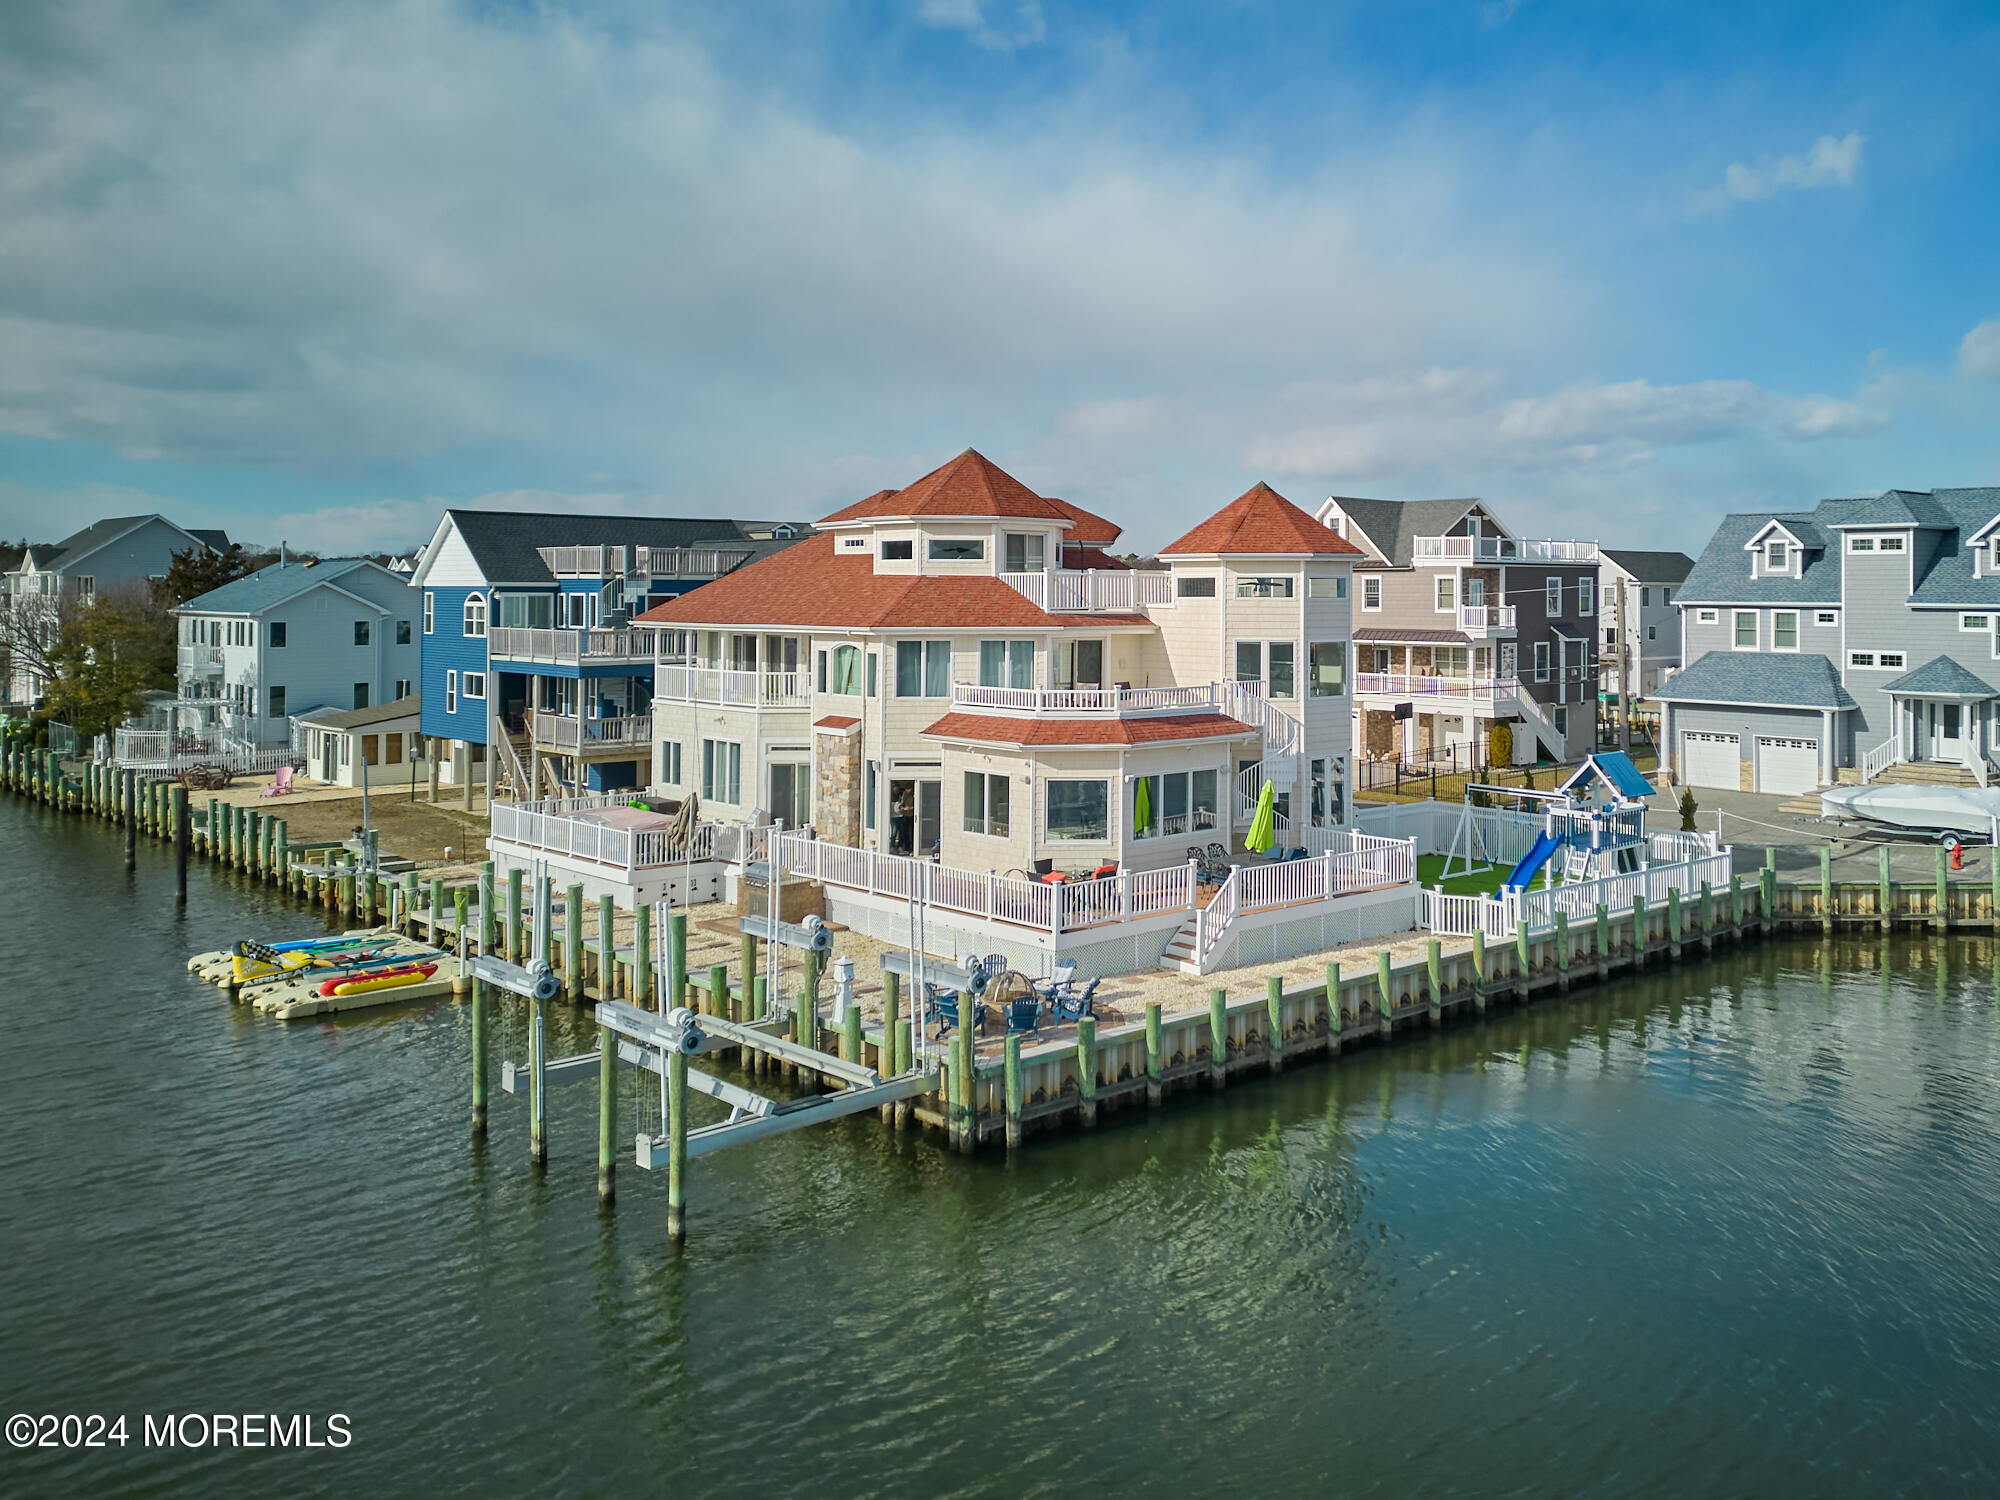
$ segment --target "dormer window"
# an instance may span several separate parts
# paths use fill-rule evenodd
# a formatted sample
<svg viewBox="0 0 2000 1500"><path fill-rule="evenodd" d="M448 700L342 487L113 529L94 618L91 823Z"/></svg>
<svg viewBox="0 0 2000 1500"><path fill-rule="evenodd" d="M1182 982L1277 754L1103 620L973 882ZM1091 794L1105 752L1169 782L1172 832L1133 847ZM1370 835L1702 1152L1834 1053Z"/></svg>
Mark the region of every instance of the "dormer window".
<svg viewBox="0 0 2000 1500"><path fill-rule="evenodd" d="M914 544L912 540L885 540L880 545L880 558L885 561L911 561L914 557Z"/></svg>
<svg viewBox="0 0 2000 1500"><path fill-rule="evenodd" d="M1765 548L1765 572L1772 574L1780 574L1789 572L1789 551L1787 543L1781 540L1774 539L1767 542Z"/></svg>
<svg viewBox="0 0 2000 1500"><path fill-rule="evenodd" d="M932 561L971 562L983 561L985 556L985 539L946 539L932 538L928 544L928 558Z"/></svg>

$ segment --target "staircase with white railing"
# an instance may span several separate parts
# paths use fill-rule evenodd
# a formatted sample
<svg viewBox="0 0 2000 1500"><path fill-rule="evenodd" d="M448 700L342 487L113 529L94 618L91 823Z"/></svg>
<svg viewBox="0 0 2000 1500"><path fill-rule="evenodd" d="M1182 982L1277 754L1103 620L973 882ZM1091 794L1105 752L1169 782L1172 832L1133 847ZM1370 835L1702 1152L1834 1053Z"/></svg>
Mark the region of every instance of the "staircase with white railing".
<svg viewBox="0 0 2000 1500"><path fill-rule="evenodd" d="M1861 779L1864 784L1872 782L1896 761L1896 744L1893 736L1881 744L1865 752L1861 759Z"/></svg>

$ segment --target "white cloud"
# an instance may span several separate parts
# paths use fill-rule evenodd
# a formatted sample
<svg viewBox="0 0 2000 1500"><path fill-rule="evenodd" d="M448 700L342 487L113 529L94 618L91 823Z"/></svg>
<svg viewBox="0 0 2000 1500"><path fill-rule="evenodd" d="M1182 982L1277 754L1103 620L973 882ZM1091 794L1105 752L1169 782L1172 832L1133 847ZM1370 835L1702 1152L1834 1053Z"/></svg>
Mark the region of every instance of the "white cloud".
<svg viewBox="0 0 2000 1500"><path fill-rule="evenodd" d="M1057 111L970 138L935 129L846 135L766 89L735 84L672 31L608 36L559 7L502 14L435 0L375 0L300 10L245 1L164 11L129 0L79 0L48 23L66 29L57 60L0 50L0 430L109 444L124 454L186 462L285 464L316 473L421 464L458 452L554 448L590 454L584 468L736 482L794 478L809 454L851 448L854 428L949 409L957 426L940 448L990 440L994 415L1041 386L1228 383L1275 367L1367 370L1446 342L1456 349L1545 347L1585 324L1594 288L1561 262L1570 244L1488 215L1468 234L1456 156L1422 140L1280 175L1222 153L1171 154ZM777 427L789 452L768 460Z"/></svg>
<svg viewBox="0 0 2000 1500"><path fill-rule="evenodd" d="M2000 378L2000 317L1981 322L1965 335L1958 349L1958 368L1961 374L1975 378Z"/></svg>
<svg viewBox="0 0 2000 1500"><path fill-rule="evenodd" d="M919 19L928 26L961 30L978 46L991 50L1011 50L1040 43L1046 36L1046 26L1038 0L1025 0L1012 7L1012 26L1001 27L990 24L988 0L921 0L918 11Z"/></svg>
<svg viewBox="0 0 2000 1500"><path fill-rule="evenodd" d="M1843 137L1820 136L1804 154L1761 159L1755 166L1734 162L1725 169L1723 185L1700 196L1696 206L1700 211L1721 212L1732 202L1766 201L1780 191L1853 186L1866 138L1856 130Z"/></svg>
<svg viewBox="0 0 2000 1500"><path fill-rule="evenodd" d="M1731 440L1799 442L1871 434L1889 425L1888 414L1828 396L1790 397L1742 380L1716 380L1661 387L1642 380L1572 386L1541 395L1508 396L1501 375L1490 371L1432 370L1416 376L1290 386L1264 411L1243 420L1245 461L1255 472L1322 479L1387 481L1416 474L1604 473L1651 463L1661 451Z"/></svg>
<svg viewBox="0 0 2000 1500"><path fill-rule="evenodd" d="M1524 0L1488 0L1478 7L1482 24L1489 29L1499 28L1507 24L1519 9Z"/></svg>

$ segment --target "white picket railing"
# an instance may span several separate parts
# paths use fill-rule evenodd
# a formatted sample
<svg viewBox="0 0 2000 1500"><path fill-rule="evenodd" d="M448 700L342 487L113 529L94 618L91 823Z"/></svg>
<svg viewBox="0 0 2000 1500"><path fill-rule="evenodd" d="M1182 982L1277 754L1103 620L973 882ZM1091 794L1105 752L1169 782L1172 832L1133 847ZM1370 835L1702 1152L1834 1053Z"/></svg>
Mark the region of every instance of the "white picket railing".
<svg viewBox="0 0 2000 1500"><path fill-rule="evenodd" d="M1454 535L1413 537L1413 560L1419 564L1446 561L1581 563L1597 563L1599 546L1593 541L1558 540Z"/></svg>
<svg viewBox="0 0 2000 1500"><path fill-rule="evenodd" d="M1261 684L1253 682L1225 682L1216 685L1226 712L1240 721L1260 730L1265 739L1266 754L1287 755L1295 753L1304 738L1300 722L1268 700Z"/></svg>
<svg viewBox="0 0 2000 1500"><path fill-rule="evenodd" d="M1056 569L1039 572L1002 573L1000 579L1045 612L1135 612L1146 606L1171 606L1174 601L1174 583L1170 572L1150 570L1081 570Z"/></svg>
<svg viewBox="0 0 2000 1500"><path fill-rule="evenodd" d="M1424 929L1440 936L1470 937L1480 932L1490 940L1510 938L1515 932L1517 898L1508 892L1492 897L1475 894L1454 894L1432 889L1424 891Z"/></svg>
<svg viewBox="0 0 2000 1500"><path fill-rule="evenodd" d="M675 840L667 829L635 830L611 827L575 815L596 808L626 804L644 794L624 793L519 805L497 804L492 811L492 838L545 854L560 855L610 867L629 874L634 871L716 857L717 831L732 825L698 823L686 841ZM553 807L561 811L538 810Z"/></svg>
<svg viewBox="0 0 2000 1500"><path fill-rule="evenodd" d="M1408 884L1415 880L1415 841L1383 838L1350 833L1350 849L1342 854L1329 850L1317 857L1235 867L1208 904L1196 912L1195 946L1199 961L1204 963L1222 943L1237 916L1331 899L1346 894Z"/></svg>
<svg viewBox="0 0 2000 1500"><path fill-rule="evenodd" d="M535 744L574 754L580 745L586 748L643 747L650 741L652 722L650 716L633 715L595 719L588 719L536 710L531 714L531 732Z"/></svg>
<svg viewBox="0 0 2000 1500"><path fill-rule="evenodd" d="M1482 635L1497 631L1513 631L1516 627L1516 605L1462 605L1458 612L1459 628L1469 634Z"/></svg>

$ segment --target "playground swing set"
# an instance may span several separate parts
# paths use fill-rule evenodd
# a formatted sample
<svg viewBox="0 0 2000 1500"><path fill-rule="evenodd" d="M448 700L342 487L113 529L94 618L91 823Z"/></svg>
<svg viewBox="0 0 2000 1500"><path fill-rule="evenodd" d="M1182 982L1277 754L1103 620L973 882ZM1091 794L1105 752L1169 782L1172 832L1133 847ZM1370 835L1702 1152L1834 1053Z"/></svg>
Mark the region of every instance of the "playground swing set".
<svg viewBox="0 0 2000 1500"><path fill-rule="evenodd" d="M1515 862L1500 889L1524 891L1540 876L1545 886L1588 880L1639 870L1649 861L1645 826L1646 800L1655 790L1622 751L1593 754L1551 790L1469 784L1439 882L1498 864L1472 796L1482 793L1520 820L1539 816L1542 823L1527 851Z"/></svg>

